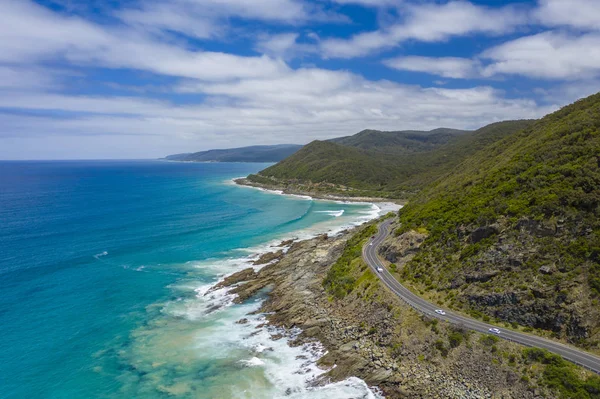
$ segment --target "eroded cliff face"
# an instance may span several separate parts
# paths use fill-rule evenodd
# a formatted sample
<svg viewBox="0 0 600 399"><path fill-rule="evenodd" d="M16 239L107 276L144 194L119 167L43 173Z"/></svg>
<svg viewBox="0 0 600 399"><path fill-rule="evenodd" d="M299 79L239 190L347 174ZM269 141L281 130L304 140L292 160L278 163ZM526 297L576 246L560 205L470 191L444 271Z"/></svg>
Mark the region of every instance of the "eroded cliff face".
<svg viewBox="0 0 600 399"><path fill-rule="evenodd" d="M242 301L267 288L271 291L261 310L267 314L269 322L288 329L299 328L303 331L293 344L299 344L319 340L329 352L319 362L325 368L332 368L324 377L339 381L353 375L363 379L369 384L377 386L390 398L538 398L546 390L522 375L521 348L515 345L445 325L419 315L386 289L359 258L351 262L361 276L352 292L342 299L334 299L323 289L323 281L330 267L342 253L351 233L346 232L337 237L323 237L296 243L275 263L266 266L255 276L248 271L242 273L250 280L240 284L234 276L229 280L236 283L231 290L239 295L237 301ZM390 255L399 249L403 255L395 258L396 263L411 255L412 251L389 245L382 250ZM419 233L405 238L409 248L418 247L423 238Z"/></svg>
<svg viewBox="0 0 600 399"><path fill-rule="evenodd" d="M554 247L558 245L568 246L575 242L578 237L590 234L560 220L551 222L522 219L516 222L502 219L496 223L486 226L463 226L453 233L452 243L424 243L427 236L410 230L398 236L390 236L381 248L380 254L388 260L398 265L398 277L448 307L462 310L480 318L488 317L532 329L539 329L540 334L562 338L571 343L590 349L597 348L600 337L600 306L588 282L588 276L583 266L564 259L557 259L554 255Z"/></svg>

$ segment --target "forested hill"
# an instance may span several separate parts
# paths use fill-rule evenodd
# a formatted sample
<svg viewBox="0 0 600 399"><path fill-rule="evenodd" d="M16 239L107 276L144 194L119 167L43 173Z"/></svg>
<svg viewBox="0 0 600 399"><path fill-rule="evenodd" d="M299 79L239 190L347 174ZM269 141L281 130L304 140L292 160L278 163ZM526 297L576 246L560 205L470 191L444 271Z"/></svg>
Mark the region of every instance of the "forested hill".
<svg viewBox="0 0 600 399"><path fill-rule="evenodd" d="M474 131L465 131L450 129L438 129L428 132L414 131L384 132L372 130L365 130L355 135L326 141L314 141L293 155L249 178L250 180L261 184L307 186L312 190L322 188L328 191L343 190L346 195L366 195L399 198L407 198L429 183L447 172L467 156L476 152L487 145L530 125L533 121L508 121L493 124Z"/></svg>
<svg viewBox="0 0 600 399"><path fill-rule="evenodd" d="M574 343L599 350L600 332L600 185L600 93L577 102L545 117L521 131L495 143L468 157L447 176L421 191L400 213L399 243L408 234L425 234L427 238L416 256L401 269L400 278L411 281L421 290L429 292L443 306L462 308L474 315L496 318L517 325L547 330Z"/></svg>
<svg viewBox="0 0 600 399"><path fill-rule="evenodd" d="M328 141L346 146L353 147L364 150L368 150L387 153L395 155L406 153L421 152L431 150L436 148L451 141L461 134L469 133L470 131L441 128L430 131L390 131L364 130L354 135L327 140Z"/></svg>
<svg viewBox="0 0 600 399"><path fill-rule="evenodd" d="M226 149L218 149L192 153L178 154L167 156L165 159L173 161L201 162L277 162L293 154L301 148L301 145L281 144L283 145L259 146L254 146Z"/></svg>

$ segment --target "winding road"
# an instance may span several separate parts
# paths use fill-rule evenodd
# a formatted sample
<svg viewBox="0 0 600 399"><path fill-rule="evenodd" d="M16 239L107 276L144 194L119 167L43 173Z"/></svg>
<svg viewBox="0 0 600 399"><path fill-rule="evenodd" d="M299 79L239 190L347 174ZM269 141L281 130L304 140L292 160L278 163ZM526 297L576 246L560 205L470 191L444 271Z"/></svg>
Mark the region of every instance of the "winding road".
<svg viewBox="0 0 600 399"><path fill-rule="evenodd" d="M390 290L417 311L432 317L472 330L483 333L489 333L489 329L498 327L444 309L445 315L440 315L434 311L440 307L427 301L415 294L398 282L383 265L377 254L378 248L384 240L388 233L389 227L393 220L389 219L379 225L378 233L363 247L363 257L369 266ZM600 357L576 348L540 337L510 330L500 329L498 337L530 347L543 348L591 371L600 374ZM377 268L382 268L381 272L377 272Z"/></svg>

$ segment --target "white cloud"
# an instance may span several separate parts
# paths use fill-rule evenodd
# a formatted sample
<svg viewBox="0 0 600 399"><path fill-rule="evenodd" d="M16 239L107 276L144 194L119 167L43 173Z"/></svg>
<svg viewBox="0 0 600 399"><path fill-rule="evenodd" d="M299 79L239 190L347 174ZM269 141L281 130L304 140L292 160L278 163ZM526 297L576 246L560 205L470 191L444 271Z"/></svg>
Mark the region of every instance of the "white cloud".
<svg viewBox="0 0 600 399"><path fill-rule="evenodd" d="M259 143L270 144L288 142L305 143L314 139L324 139L356 132L365 128L388 129L426 129L444 126L463 128L474 128L497 120L538 117L550 110L530 100L504 99L501 92L488 87L479 87L461 90L431 89L397 84L387 81L370 81L352 73L311 68L290 71L280 76L249 78L223 82L190 83L182 89L225 100L189 105L177 105L169 102L130 97L98 97L28 92L3 92L0 98L0 108L7 107L35 111L60 111L61 118L36 118L20 115L0 115L0 123L3 127L0 142L0 158L6 156L4 142L43 142L48 135L73 135L76 142L86 142L88 136L103 136L110 142L130 141L120 136L138 135L139 148L144 148L148 157L161 156L168 152L205 149L218 146L247 145ZM167 146L155 146L158 141L168 142Z"/></svg>
<svg viewBox="0 0 600 399"><path fill-rule="evenodd" d="M66 78L64 73L55 70L32 67L26 67L4 66L0 65L0 89L48 89L60 87L60 81Z"/></svg>
<svg viewBox="0 0 600 399"><path fill-rule="evenodd" d="M259 53L268 55L277 58L290 59L304 56L309 54L313 54L317 52L317 48L316 43L319 39L315 33L311 32L304 37L309 41L297 42L301 35L297 33L285 33L270 35L266 34L260 36L256 43L255 48Z"/></svg>
<svg viewBox="0 0 600 399"><path fill-rule="evenodd" d="M535 78L552 79L564 79L581 80L600 75L600 34L592 33L578 36L565 33L551 32L545 32L539 34L520 38L490 49L483 53L482 57L491 60L491 64L484 69L484 75L489 76L499 74L514 74L523 75Z"/></svg>
<svg viewBox="0 0 600 399"><path fill-rule="evenodd" d="M427 73L449 78L455 78L455 79L472 77L477 75L477 62L467 58L447 57L433 57L407 56L405 57L398 57L390 59L384 61L384 64L391 68L402 70Z"/></svg>
<svg viewBox="0 0 600 399"><path fill-rule="evenodd" d="M570 26L576 28L595 30L600 30L600 1L596 0L540 0L540 4L534 13L535 18L543 24L550 26Z"/></svg>
<svg viewBox="0 0 600 399"><path fill-rule="evenodd" d="M178 32L191 36L205 39L224 35L227 30L228 21L233 18L270 23L293 25L299 25L313 20L340 22L348 19L340 15L326 12L317 4L312 3L301 0L177 0L161 3L149 0L142 0L138 7L126 9L118 13L119 17L127 23L142 27L151 31L159 31L164 30Z"/></svg>
<svg viewBox="0 0 600 399"><path fill-rule="evenodd" d="M465 1L452 1L445 4L433 4L407 5L402 8L405 17L405 21L380 30L357 34L348 39L329 39L322 42L321 47L324 57L330 57L349 58L367 55L374 52L395 47L403 41L412 40L427 42L444 41L451 37L479 33L495 35L510 32L517 26L525 23L526 15L514 7L492 8L477 6Z"/></svg>
<svg viewBox="0 0 600 399"><path fill-rule="evenodd" d="M261 76L270 76L285 72L288 67L282 62L265 56L259 57L247 57L224 53L193 51L171 44L158 41L146 35L124 28L115 28L111 30L78 18L61 16L33 3L23 0L18 1L4 0L1 4L5 23L0 26L0 62L11 63L29 63L46 60L65 59L76 65L139 69L160 74L201 79L231 79Z"/></svg>
<svg viewBox="0 0 600 399"><path fill-rule="evenodd" d="M161 19L144 7L141 14L122 15L133 26L96 24L77 17L60 15L28 0L0 0L4 23L0 27L0 109L22 111L17 113L0 113L0 158L11 156L11 151L21 148L20 157L38 157L53 140L81 156L110 157L112 147L135 156L157 157L168 153L219 147L290 142L301 143L353 133L365 128L386 129L426 129L438 127L474 128L499 120L538 117L557 107L543 107L528 99L506 99L503 92L489 87L462 89L425 88L382 80L371 81L349 71L308 68L293 69L282 60L292 55L319 49L319 40L310 35L300 37L295 33L263 36L256 47L268 55L258 57L192 50L189 43L175 42L172 36L154 34L167 30L203 37L212 35L213 15L206 14L209 25L194 26L178 11ZM436 41L474 32L499 33L512 29L519 18L509 21L514 9L488 9L461 2L442 5L409 6L405 22L381 31L358 35L337 50L343 54L363 54L407 40ZM98 96L61 93L62 74L42 68L45 64L66 62L72 67L125 68L178 78L172 87L174 101L130 96ZM279 5L297 1L177 0L178 5L188 1L192 6L214 7L230 17L246 12L249 19L254 13L290 24L319 13L309 8L278 10ZM448 77L469 76L468 60L406 57L396 60L396 67L422 70ZM485 54L492 62L488 74L529 72L507 67L526 57L528 45L521 43L505 49L501 46ZM558 64L572 75L568 58L581 55L577 51ZM197 98L196 103L176 104L180 94L190 95L185 100ZM590 46L596 39L591 35L580 47ZM272 7L272 14L260 11L261 7ZM592 72L591 64L579 71ZM564 44L555 51L569 50ZM312 48L308 37L315 39Z"/></svg>
<svg viewBox="0 0 600 399"><path fill-rule="evenodd" d="M372 7L396 6L403 4L404 0L332 0L336 3L343 4L351 4Z"/></svg>
<svg viewBox="0 0 600 399"><path fill-rule="evenodd" d="M159 32L163 30L185 33L190 36L200 38L209 38L217 36L222 33L222 29L214 20L203 15L198 15L190 14L190 11L180 6L176 3L168 4L160 4L156 3L147 6L142 9L129 9L119 12L119 17L130 25L136 26L140 26L151 31Z"/></svg>

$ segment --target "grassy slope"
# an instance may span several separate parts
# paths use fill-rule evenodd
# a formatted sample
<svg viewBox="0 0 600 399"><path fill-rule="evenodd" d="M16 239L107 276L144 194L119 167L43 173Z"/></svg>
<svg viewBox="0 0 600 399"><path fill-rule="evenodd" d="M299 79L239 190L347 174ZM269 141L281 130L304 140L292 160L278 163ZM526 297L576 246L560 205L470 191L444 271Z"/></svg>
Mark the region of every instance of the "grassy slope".
<svg viewBox="0 0 600 399"><path fill-rule="evenodd" d="M509 121L490 125L473 132L456 131L449 129L440 129L430 132L390 132L364 131L356 135L333 140L328 142L316 141L309 144L292 156L260 172L261 176L272 177L279 180L293 180L299 183L330 183L365 191L372 195L392 196L398 198L406 198L440 176L444 174L467 156L479 150L486 145L529 125L532 121Z"/></svg>
<svg viewBox="0 0 600 399"><path fill-rule="evenodd" d="M452 173L424 190L400 212L401 229L398 234L410 229L426 230L429 235L420 252L403 270L403 277L424 289L439 293L441 303L498 319L548 331L585 347L597 348L600 337L600 161L600 93L578 102L544 118L528 128L487 147L462 162Z"/></svg>

